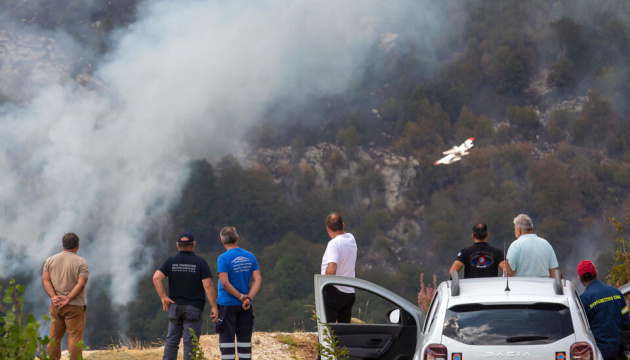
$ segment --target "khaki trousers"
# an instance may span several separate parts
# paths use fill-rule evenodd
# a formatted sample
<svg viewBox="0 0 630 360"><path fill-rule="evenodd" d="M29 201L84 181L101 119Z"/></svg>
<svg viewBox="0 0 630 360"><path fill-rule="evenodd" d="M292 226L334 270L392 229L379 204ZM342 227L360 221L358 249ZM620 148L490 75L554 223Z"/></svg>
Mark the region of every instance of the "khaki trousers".
<svg viewBox="0 0 630 360"><path fill-rule="evenodd" d="M86 306L79 306L67 305L59 309L51 303L50 308L51 320L49 337L56 343L53 347L50 343L47 347L48 354L51 360L59 360L61 357L61 341L66 331L68 334L68 349L70 353L70 360L77 360L80 354L82 354L82 348L77 348L77 343L83 339L84 331L86 320Z"/></svg>

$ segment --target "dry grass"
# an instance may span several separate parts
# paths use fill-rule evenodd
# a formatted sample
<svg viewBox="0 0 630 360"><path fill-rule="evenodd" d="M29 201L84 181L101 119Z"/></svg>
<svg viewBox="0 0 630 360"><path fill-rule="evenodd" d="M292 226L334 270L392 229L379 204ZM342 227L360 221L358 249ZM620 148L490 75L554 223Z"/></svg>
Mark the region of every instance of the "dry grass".
<svg viewBox="0 0 630 360"><path fill-rule="evenodd" d="M287 360L291 359L306 360L317 360L316 346L317 342L317 334L304 332L286 333L273 332L269 333L263 332L254 332L252 339L252 358L258 360ZM145 344L137 343L131 343L130 347L114 345L108 350L84 351L84 358L88 360L146 360L161 359L163 352L163 347L149 347ZM207 359L220 359L220 353L218 345L218 335L205 335L200 337L200 345ZM183 359L182 348L180 343L180 353L177 359Z"/></svg>

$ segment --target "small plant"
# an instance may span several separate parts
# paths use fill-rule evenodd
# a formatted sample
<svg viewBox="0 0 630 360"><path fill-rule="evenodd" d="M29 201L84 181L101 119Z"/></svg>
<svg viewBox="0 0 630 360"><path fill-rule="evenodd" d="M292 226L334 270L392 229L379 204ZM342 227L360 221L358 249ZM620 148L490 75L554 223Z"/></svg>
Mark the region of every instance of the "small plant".
<svg viewBox="0 0 630 360"><path fill-rule="evenodd" d="M80 349L81 349L81 351L78 355L78 360L83 360L82 351L87 350L89 350L89 347L84 345L84 340L79 340L75 346Z"/></svg>
<svg viewBox="0 0 630 360"><path fill-rule="evenodd" d="M41 337L39 334L43 325L31 314L23 316L22 310L24 302L24 286L17 284L14 279L11 279L9 285L5 290L2 302L11 305L1 322L5 323L0 329L0 360L10 359L23 360L30 360L37 357L41 360L49 360L46 350L46 346L52 342L48 336ZM46 321L50 321L50 317L47 315L42 318Z"/></svg>
<svg viewBox="0 0 630 360"><path fill-rule="evenodd" d="M317 342L317 351L320 356L324 359L337 360L347 360L349 357L349 350L345 347L339 347L338 337L334 333L328 324L321 321L316 314L311 317L319 324L323 327L324 344Z"/></svg>
<svg viewBox="0 0 630 360"><path fill-rule="evenodd" d="M291 359L295 360L299 360L298 355L297 357L297 352L296 348L298 344L295 341L292 337L287 335L281 334L280 333L277 337L279 341L287 345L289 345L288 346L292 353Z"/></svg>
<svg viewBox="0 0 630 360"><path fill-rule="evenodd" d="M276 339L283 344L287 345L292 354L289 358L295 360L300 360L298 353L303 353L312 347L316 345L312 340L305 336L300 336L299 332L294 332L292 333L280 333L276 335Z"/></svg>
<svg viewBox="0 0 630 360"><path fill-rule="evenodd" d="M418 305L425 313L425 317L431 302L431 301L436 291L437 287L437 275L433 274L433 287L429 284L425 285L424 280L424 274L421 274L420 281L420 290L418 294Z"/></svg>
<svg viewBox="0 0 630 360"><path fill-rule="evenodd" d="M277 337L279 341L289 346L289 347L293 347L298 345L294 339L291 336L283 334L278 334Z"/></svg>
<svg viewBox="0 0 630 360"><path fill-rule="evenodd" d="M206 360L205 355L202 350L200 346L199 339L192 328L189 328L190 333L192 337L193 351L194 352L190 353L192 359L199 360Z"/></svg>

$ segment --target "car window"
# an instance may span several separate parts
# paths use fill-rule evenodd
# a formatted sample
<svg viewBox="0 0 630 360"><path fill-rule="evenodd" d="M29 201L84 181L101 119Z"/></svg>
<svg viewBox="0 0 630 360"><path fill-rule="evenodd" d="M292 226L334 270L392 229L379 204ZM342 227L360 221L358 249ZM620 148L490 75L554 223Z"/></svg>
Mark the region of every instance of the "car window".
<svg viewBox="0 0 630 360"><path fill-rule="evenodd" d="M356 295L355 302L352 308L352 318L360 323L373 324L391 324L387 315L389 311L400 308L400 307L379 295L359 288L355 288Z"/></svg>
<svg viewBox="0 0 630 360"><path fill-rule="evenodd" d="M460 342L471 345L509 345L513 346L524 345L547 344L557 341L574 333L570 309L561 304L539 303L535 304L509 305L490 305L472 304L455 306L447 310L443 329L443 335Z"/></svg>
<svg viewBox="0 0 630 360"><path fill-rule="evenodd" d="M584 328L584 330L588 330L590 329L590 325L586 316L586 313L580 298L576 291L575 293L574 291L573 298L574 296L574 301L577 303L578 311L580 315L579 317Z"/></svg>
<svg viewBox="0 0 630 360"><path fill-rule="evenodd" d="M424 333L426 333L432 328L435 321L437 309L439 308L440 300L440 293L436 292L431 302L426 318L423 330Z"/></svg>

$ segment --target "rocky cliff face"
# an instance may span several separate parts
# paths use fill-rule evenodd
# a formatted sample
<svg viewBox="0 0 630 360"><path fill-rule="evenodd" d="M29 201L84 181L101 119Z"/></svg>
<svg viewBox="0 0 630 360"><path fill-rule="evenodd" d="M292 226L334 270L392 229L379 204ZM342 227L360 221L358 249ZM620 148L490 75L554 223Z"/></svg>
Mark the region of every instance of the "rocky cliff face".
<svg viewBox="0 0 630 360"><path fill-rule="evenodd" d="M419 208L420 204L411 203L405 195L410 186L415 182L421 169L418 161L410 156L406 157L395 153L390 149L377 147L364 148L360 147L350 152L334 144L320 143L315 146L307 147L299 151L288 146L275 148L248 149L240 160L245 167L262 167L268 170L277 182L283 185L289 199L295 201L296 187L304 186L305 178L310 179L312 186L329 190L337 188L351 194L357 206L372 206L383 207L393 214L404 213L408 214ZM387 246L399 261L414 259L416 251L410 251L409 243L418 243L422 232L419 219L406 216L397 216L393 227L386 232ZM368 267L375 266L388 267L392 264L381 263L378 257L367 259Z"/></svg>
<svg viewBox="0 0 630 360"><path fill-rule="evenodd" d="M31 34L0 31L0 80L0 100L18 103L28 98L23 84L26 78L34 76L51 76L64 77L69 71L69 62L66 56L55 51L55 38Z"/></svg>
<svg viewBox="0 0 630 360"><path fill-rule="evenodd" d="M344 179L365 177L366 172L375 171L382 176L382 191L371 192L363 192L360 201L368 205L376 201L375 197L382 195L387 209L393 212L409 206L405 199L404 194L416 177L420 169L418 161L411 156L407 157L396 154L390 149L382 148L359 148L351 154L336 145L328 143L321 143L315 146L308 147L299 152L288 146L276 148L267 148L247 151L243 159L244 165L250 167L263 166L269 170L276 181L290 189L298 183L297 175L311 174L317 187L328 189L334 186L342 186Z"/></svg>

